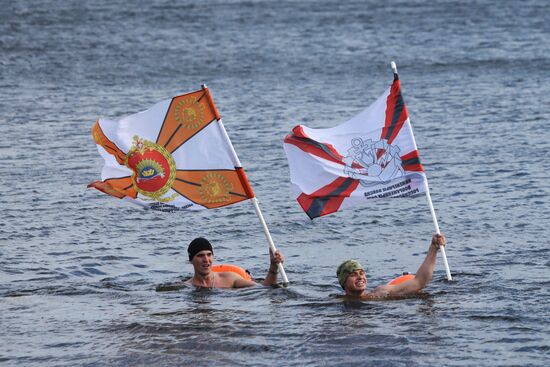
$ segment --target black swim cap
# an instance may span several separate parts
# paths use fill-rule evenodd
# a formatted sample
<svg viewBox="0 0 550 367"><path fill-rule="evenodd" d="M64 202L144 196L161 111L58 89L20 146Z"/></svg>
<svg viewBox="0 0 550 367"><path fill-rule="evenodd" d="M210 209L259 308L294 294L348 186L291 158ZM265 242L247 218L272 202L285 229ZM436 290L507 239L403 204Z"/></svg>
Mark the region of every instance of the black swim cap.
<svg viewBox="0 0 550 367"><path fill-rule="evenodd" d="M196 254L201 251L208 250L209 250L213 253L214 253L212 247L210 243L207 239L201 237L197 238L196 238L189 244L188 249L189 261L191 261Z"/></svg>

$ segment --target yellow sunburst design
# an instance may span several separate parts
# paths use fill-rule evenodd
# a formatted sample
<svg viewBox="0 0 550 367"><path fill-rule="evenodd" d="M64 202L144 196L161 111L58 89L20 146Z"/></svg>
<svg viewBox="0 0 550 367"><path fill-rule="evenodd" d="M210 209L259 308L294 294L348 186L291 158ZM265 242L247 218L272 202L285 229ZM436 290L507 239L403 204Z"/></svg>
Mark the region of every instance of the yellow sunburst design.
<svg viewBox="0 0 550 367"><path fill-rule="evenodd" d="M192 96L179 101L174 110L174 118L182 127L190 129L194 129L199 127L205 120L205 116L204 107L202 103L198 103L196 97Z"/></svg>
<svg viewBox="0 0 550 367"><path fill-rule="evenodd" d="M199 189L199 193L202 199L207 203L220 203L230 201L230 196L229 192L232 188L231 183L222 175L214 173L210 173L203 177L201 181L201 185Z"/></svg>

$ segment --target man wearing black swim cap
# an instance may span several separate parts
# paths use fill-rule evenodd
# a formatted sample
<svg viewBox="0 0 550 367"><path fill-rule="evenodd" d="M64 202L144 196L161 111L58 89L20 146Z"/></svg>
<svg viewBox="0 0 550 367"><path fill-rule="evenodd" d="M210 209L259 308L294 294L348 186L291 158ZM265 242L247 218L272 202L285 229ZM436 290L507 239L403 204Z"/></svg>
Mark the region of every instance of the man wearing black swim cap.
<svg viewBox="0 0 550 367"><path fill-rule="evenodd" d="M364 268L355 260L348 260L341 263L337 270L337 276L339 283L344 290L347 298L355 298L363 300L376 300L406 297L416 294L428 284L431 280L436 261L437 253L440 247L446 245L446 240L443 234L434 234L428 252L423 262L412 279L406 280L398 284L392 285L382 285L377 287L371 292L366 292L367 279Z"/></svg>
<svg viewBox="0 0 550 367"><path fill-rule="evenodd" d="M216 272L212 271L212 267L214 260L214 252L210 243L207 239L199 237L194 239L188 246L188 252L189 260L194 268L194 274L192 278L186 281L186 284L193 285L198 287L217 288L239 288L255 286L259 284L253 281L245 279L236 273L229 271ZM262 285L266 286L275 285L277 282L277 277L278 271L277 264L285 262L281 252L277 251L273 254L270 250L270 267Z"/></svg>

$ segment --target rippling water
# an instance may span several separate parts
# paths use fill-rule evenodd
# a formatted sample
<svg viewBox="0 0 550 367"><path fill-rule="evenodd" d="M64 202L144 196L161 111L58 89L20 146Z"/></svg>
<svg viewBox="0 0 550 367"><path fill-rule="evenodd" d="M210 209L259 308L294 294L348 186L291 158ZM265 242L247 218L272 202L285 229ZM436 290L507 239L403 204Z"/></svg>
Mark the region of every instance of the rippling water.
<svg viewBox="0 0 550 367"><path fill-rule="evenodd" d="M549 200L550 43L549 4L545 1L346 1L141 1L47 2L37 1L4 2L0 8L0 201L0 361L2 365L213 365L288 366L321 365L429 366L502 365L542 366L550 364L550 319ZM85 188L87 183L99 178L102 163L90 136L91 125L99 116L115 119L144 109L161 100L199 88L202 82L209 86L259 201L277 246L285 253L290 288L156 292L154 288L192 274L185 252L187 243L198 234L213 240L217 262L241 264L261 279L268 267L267 244L250 204L245 203L209 212L172 214L144 211ZM420 152L429 178L439 223L448 238L448 257L454 280L447 283L440 260L432 281L422 297L392 302L343 303L334 273L338 262L353 256L368 266L369 283L380 284L405 271L415 272L423 257L434 229L425 199L395 200L310 221L291 196L282 138L296 123L325 128L345 121L372 102L391 82L390 60L396 61Z"/></svg>

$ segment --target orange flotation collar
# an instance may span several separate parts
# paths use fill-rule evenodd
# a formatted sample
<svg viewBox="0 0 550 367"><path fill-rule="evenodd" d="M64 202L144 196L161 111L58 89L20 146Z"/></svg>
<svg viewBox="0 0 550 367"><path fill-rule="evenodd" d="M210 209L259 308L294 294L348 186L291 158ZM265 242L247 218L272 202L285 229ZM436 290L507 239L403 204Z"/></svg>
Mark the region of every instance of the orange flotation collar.
<svg viewBox="0 0 550 367"><path fill-rule="evenodd" d="M398 277L392 280L387 284L389 285L396 285L402 283L415 277L415 275L411 274L405 274L403 275Z"/></svg>
<svg viewBox="0 0 550 367"><path fill-rule="evenodd" d="M252 280L252 278L248 272L244 269L240 267L235 265L223 264L219 264L217 265L213 265L210 269L214 272L231 272L235 273L243 278L243 279L248 280Z"/></svg>

